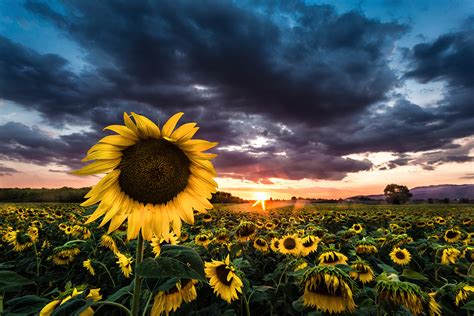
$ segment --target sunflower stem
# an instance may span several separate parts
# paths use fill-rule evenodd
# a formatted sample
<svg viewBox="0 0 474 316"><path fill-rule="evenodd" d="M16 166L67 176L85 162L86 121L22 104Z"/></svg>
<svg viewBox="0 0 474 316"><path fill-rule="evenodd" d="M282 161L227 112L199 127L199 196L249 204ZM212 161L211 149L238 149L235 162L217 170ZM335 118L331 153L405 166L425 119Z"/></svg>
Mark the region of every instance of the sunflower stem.
<svg viewBox="0 0 474 316"><path fill-rule="evenodd" d="M105 305L113 306L118 308L125 312L127 316L128 315L131 315L131 311L129 309L122 305L122 304L110 301L99 301L92 303L92 306L96 306L98 305L100 306L96 311L102 306Z"/></svg>
<svg viewBox="0 0 474 316"><path fill-rule="evenodd" d="M138 266L142 262L143 258L143 250L144 242L143 237L141 232L139 232L138 236L136 252L135 269L134 287L134 291L132 300L132 304L131 315L134 316L138 316L140 302L141 286L142 278L137 275Z"/></svg>

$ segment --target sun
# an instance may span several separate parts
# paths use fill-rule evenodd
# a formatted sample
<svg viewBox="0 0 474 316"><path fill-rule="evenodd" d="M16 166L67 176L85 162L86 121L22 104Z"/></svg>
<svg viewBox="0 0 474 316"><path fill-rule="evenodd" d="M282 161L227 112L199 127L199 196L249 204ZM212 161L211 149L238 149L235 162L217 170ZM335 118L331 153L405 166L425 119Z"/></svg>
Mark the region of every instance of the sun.
<svg viewBox="0 0 474 316"><path fill-rule="evenodd" d="M267 194L263 192L255 192L256 200L254 204L253 203L252 207L258 206L256 205L261 204L263 210L266 210L265 203L265 202L268 198Z"/></svg>

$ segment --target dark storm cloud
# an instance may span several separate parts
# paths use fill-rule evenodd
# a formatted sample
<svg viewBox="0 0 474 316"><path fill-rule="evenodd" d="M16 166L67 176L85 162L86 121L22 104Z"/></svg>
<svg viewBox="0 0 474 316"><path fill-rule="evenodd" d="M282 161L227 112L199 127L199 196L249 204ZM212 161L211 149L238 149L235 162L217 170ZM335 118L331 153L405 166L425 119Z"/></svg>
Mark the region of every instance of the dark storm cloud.
<svg viewBox="0 0 474 316"><path fill-rule="evenodd" d="M49 135L37 127L30 127L20 123L10 122L0 126L0 158L3 159L24 162L32 162L40 165L55 164L68 166L75 169L81 165L80 160L84 155L90 144L90 138L94 139L96 135L92 133L79 134L77 133L65 136L55 137Z"/></svg>
<svg viewBox="0 0 474 316"><path fill-rule="evenodd" d="M256 8L249 5L239 5L228 2L194 2L182 1L156 2L95 2L71 1L65 6L71 13L64 17L43 3L29 2L26 7L52 22L68 36L88 51L88 61L102 78L112 87L110 91L119 99L143 102L162 109L195 107L201 105L207 107L224 106L227 110L260 113L278 120L290 120L321 124L340 116L342 111L347 115L359 112L373 102L383 99L387 91L397 83L395 75L387 65L387 53L391 50L392 42L402 35L407 27L394 23L381 23L354 12L338 15L332 7L305 5L297 1L276 5L262 5ZM210 88L210 95L196 93L192 88L195 83Z"/></svg>
<svg viewBox="0 0 474 316"><path fill-rule="evenodd" d="M445 148L453 139L472 134L472 116L460 115L471 92L461 88L452 99L459 98L457 115L452 114L452 103L447 101L435 109L427 109L401 99L392 108L385 105L402 82L389 66L395 43L409 28L396 22L385 23L368 18L359 12L338 13L329 5L308 5L300 1L266 2L164 1L160 2L115 1L107 2L66 1L61 11L44 3L30 1L25 5L30 11L51 22L64 36L78 44L85 53L84 68L75 72L64 56L42 54L0 36L0 97L40 112L47 123L58 127L70 124L89 126L93 132L56 137L47 135L36 128L10 123L0 127L7 141L0 145L1 157L41 164L55 163L75 168L88 147L100 138L103 126L119 121L123 111L133 111L162 119L177 111L185 111L185 120L196 120L202 127L197 136L220 142L216 163L219 173L264 182L270 177L341 179L348 173L374 168L370 161L343 157L352 153L381 151L404 152ZM414 47L413 51L405 49L405 57L413 60L414 69L407 75L421 80L435 80L442 75L422 75L424 69L414 56L422 49ZM452 67L449 76L460 76L452 82L470 81ZM453 40L449 53L465 47ZM268 144L251 143L259 137L269 140Z"/></svg>
<svg viewBox="0 0 474 316"><path fill-rule="evenodd" d="M467 116L474 117L474 106L472 105L474 84L474 15L463 24L463 28L457 32L450 33L442 35L432 42L424 43L414 46L411 58L412 64L412 68L406 75L407 78L413 78L423 83L438 81L443 81L447 83L448 88L443 105L440 109L447 118L454 119L459 119Z"/></svg>
<svg viewBox="0 0 474 316"><path fill-rule="evenodd" d="M19 172L21 172L13 168L5 166L2 164L0 164L0 177L3 176L11 175Z"/></svg>

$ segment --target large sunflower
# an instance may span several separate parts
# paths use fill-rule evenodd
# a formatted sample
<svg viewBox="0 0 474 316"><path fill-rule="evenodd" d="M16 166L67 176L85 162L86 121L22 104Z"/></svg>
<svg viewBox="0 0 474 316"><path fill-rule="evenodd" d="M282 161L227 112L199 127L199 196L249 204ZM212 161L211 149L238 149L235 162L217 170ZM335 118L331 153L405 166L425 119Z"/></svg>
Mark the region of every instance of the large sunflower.
<svg viewBox="0 0 474 316"><path fill-rule="evenodd" d="M210 160L217 155L203 152L217 145L217 143L192 138L197 131L196 123L186 123L175 129L177 123L183 114L182 112L175 114L165 123L161 129L146 117L132 112L131 116L124 112L124 125L111 125L104 128L117 133L103 138L88 151L83 161L96 160L74 173L79 175L106 174L86 195L87 200L81 205L90 206L100 202L99 206L87 221L88 224L105 214L100 227L110 221L108 232L116 230L124 221L128 220L127 236L129 240L137 237L140 231L146 240L151 240L154 234L158 237L167 237L171 226L176 235L180 236L181 220L193 225L194 219L193 209L204 213L213 206L209 201L212 193L216 192L217 183L213 180L216 173Z"/></svg>
<svg viewBox="0 0 474 316"><path fill-rule="evenodd" d="M349 276L340 269L332 266L316 266L309 269L304 275L302 283L304 284L304 291L303 298L304 306L314 307L322 311L330 313L338 313L347 312L351 313L355 311L356 307L353 297L352 289L353 283Z"/></svg>
<svg viewBox="0 0 474 316"><path fill-rule="evenodd" d="M378 279L375 289L377 291L378 301L385 304L389 304L394 310L398 310L402 305L414 315L421 315L426 309L430 310L429 301L430 303L430 297L420 289L418 285L408 282L401 282L395 274L383 275Z"/></svg>
<svg viewBox="0 0 474 316"><path fill-rule="evenodd" d="M411 260L411 256L410 252L406 249L402 249L398 247L395 247L390 253L389 255L391 259L395 264L403 266L409 264Z"/></svg>
<svg viewBox="0 0 474 316"><path fill-rule="evenodd" d="M212 262L205 262L205 271L206 277L210 279L210 284L216 293L224 300L230 304L234 300L238 300L238 293L236 292L242 293L242 289L243 285L242 281L238 275L237 275L234 267L230 261L230 257L228 255L224 262L220 261L213 260Z"/></svg>

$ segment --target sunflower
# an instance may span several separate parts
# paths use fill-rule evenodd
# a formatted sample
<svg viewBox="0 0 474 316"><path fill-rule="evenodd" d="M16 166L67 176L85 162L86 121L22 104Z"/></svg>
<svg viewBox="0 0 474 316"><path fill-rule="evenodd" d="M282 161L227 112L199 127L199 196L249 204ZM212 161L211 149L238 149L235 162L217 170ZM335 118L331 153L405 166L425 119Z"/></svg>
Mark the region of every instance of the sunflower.
<svg viewBox="0 0 474 316"><path fill-rule="evenodd" d="M58 298L47 304L40 310L39 316L48 316L52 315L55 309L59 306L63 304L72 298L77 296L83 294L86 300L98 301L102 299L102 295L100 293L100 288L94 289L90 289L87 294L87 291L81 291L76 288L73 288L61 294ZM79 316L89 316L94 314L92 307L88 307L79 314Z"/></svg>
<svg viewBox="0 0 474 316"><path fill-rule="evenodd" d="M304 306L313 307L325 312L334 313L338 313L347 312L351 313L355 311L356 305L353 298L352 290L353 282L347 274L337 267L327 266L316 266L307 270L303 277L304 290L303 299Z"/></svg>
<svg viewBox="0 0 474 316"><path fill-rule="evenodd" d="M274 252L278 252L279 250L279 245L280 241L279 238L276 237L272 238L272 239L270 243L270 249Z"/></svg>
<svg viewBox="0 0 474 316"><path fill-rule="evenodd" d="M355 250L358 255L373 254L377 253L379 251L378 250L374 243L371 241L363 239L363 240L358 241L355 246Z"/></svg>
<svg viewBox="0 0 474 316"><path fill-rule="evenodd" d="M339 252L332 250L329 250L325 251L320 255L318 259L319 261L319 265L332 265L334 266L338 264L347 264L348 258L343 254Z"/></svg>
<svg viewBox="0 0 474 316"><path fill-rule="evenodd" d="M268 252L269 248L267 241L265 239L258 237L260 238L256 238L253 243L254 248L262 252Z"/></svg>
<svg viewBox="0 0 474 316"><path fill-rule="evenodd" d="M301 254L302 256L306 256L310 254L311 253L316 252L320 239L317 237L309 235L309 236L304 237L302 240L302 247Z"/></svg>
<svg viewBox="0 0 474 316"><path fill-rule="evenodd" d="M359 224L353 224L351 228L351 230L357 234L362 233L363 229L363 225Z"/></svg>
<svg viewBox="0 0 474 316"><path fill-rule="evenodd" d="M470 296L471 298L474 294L474 286L469 285L464 283L459 283L456 289L455 303L458 307L460 303L466 301Z"/></svg>
<svg viewBox="0 0 474 316"><path fill-rule="evenodd" d="M265 229L270 230L274 230L276 228L276 224L270 221L269 221L265 223Z"/></svg>
<svg viewBox="0 0 474 316"><path fill-rule="evenodd" d="M182 112L175 114L165 123L161 129L146 117L132 112L131 116L124 112L124 125L112 125L105 128L118 134L104 137L95 145L91 147L83 161L96 160L74 173L79 175L106 174L86 195L87 200L81 206L90 206L100 202L99 206L87 221L89 223L105 215L99 227L101 227L110 221L108 233L115 231L126 219L128 222L127 239L135 239L141 233L145 240L151 240L153 234L159 237L167 237L171 228L180 237L182 220L190 224L194 223L193 208L204 213L213 206L209 201L212 194L216 192L217 184L213 179L217 175L210 160L217 155L203 152L218 144L203 140L191 139L197 131L196 123L186 123L175 130L176 124L183 114Z"/></svg>
<svg viewBox="0 0 474 316"><path fill-rule="evenodd" d="M229 254L224 261L218 261L214 260L211 262L205 262L205 271L206 277L210 279L210 284L216 294L224 300L230 304L233 300L237 300L238 296L237 292L242 293L243 284L241 280L237 274L234 266L230 261Z"/></svg>
<svg viewBox="0 0 474 316"><path fill-rule="evenodd" d="M441 264L444 265L455 264L458 258L461 254L461 250L460 252L458 249L451 247L447 247L442 250L441 260Z"/></svg>
<svg viewBox="0 0 474 316"><path fill-rule="evenodd" d="M18 231L11 231L6 234L5 240L12 246L14 251L19 252L25 251L28 248L33 246L33 243L30 235L22 233L21 232L17 230Z"/></svg>
<svg viewBox="0 0 474 316"><path fill-rule="evenodd" d="M204 222L208 222L206 223L212 222L213 219L211 214L204 214L203 219Z"/></svg>
<svg viewBox="0 0 474 316"><path fill-rule="evenodd" d="M390 253L390 257L391 259L395 264L403 266L409 264L411 260L411 255L407 249L402 249L398 247L395 247Z"/></svg>
<svg viewBox="0 0 474 316"><path fill-rule="evenodd" d="M87 269L89 273L93 276L95 276L95 271L92 265L91 259L86 259L88 260L83 261L83 267Z"/></svg>
<svg viewBox="0 0 474 316"><path fill-rule="evenodd" d="M365 284L371 282L374 278L374 273L372 269L368 263L364 261L360 260L353 262L355 263L350 266L354 270L350 272L350 277L354 279L354 280L358 280L363 284Z"/></svg>
<svg viewBox="0 0 474 316"><path fill-rule="evenodd" d="M32 242L36 242L37 239L39 235L39 231L38 227L34 226L30 226L28 229L28 235L29 235Z"/></svg>
<svg viewBox="0 0 474 316"><path fill-rule="evenodd" d="M188 303L196 299L197 295L195 284L197 284L197 280L183 279L176 283L174 287L166 291L160 291L156 294L154 298L154 303L150 315L157 316L165 313L168 315L172 311L174 312L181 306L183 302Z"/></svg>
<svg viewBox="0 0 474 316"><path fill-rule="evenodd" d="M207 248L207 247L211 241L211 237L206 233L201 233L197 235L196 235L195 239L195 243L204 247Z"/></svg>
<svg viewBox="0 0 474 316"><path fill-rule="evenodd" d="M235 234L239 241L243 243L246 242L252 238L256 233L257 228L255 224L252 222L247 221L243 221L236 227L236 231Z"/></svg>
<svg viewBox="0 0 474 316"><path fill-rule="evenodd" d="M287 235L285 236L279 240L279 245L278 245L280 253L285 254L293 255L296 256L300 255L302 247L302 242L300 238L294 235Z"/></svg>
<svg viewBox="0 0 474 316"><path fill-rule="evenodd" d="M440 316L442 315L441 308L440 304L435 301L437 300L435 300L437 292L430 292L432 293L428 293L429 300L428 303L428 314L431 316Z"/></svg>
<svg viewBox="0 0 474 316"><path fill-rule="evenodd" d="M175 245L179 243L178 237L173 233L170 233L168 237L167 238L163 238L153 237L150 244L152 248L152 252L154 253L156 257L160 255L161 251L161 246L166 244Z"/></svg>
<svg viewBox="0 0 474 316"><path fill-rule="evenodd" d="M448 243L455 243L461 239L461 232L458 230L454 229L450 229L446 231L444 235L444 240Z"/></svg>
<svg viewBox="0 0 474 316"><path fill-rule="evenodd" d="M118 248L112 236L108 234L103 234L101 237L100 246L106 247L107 248L114 252L118 252Z"/></svg>
<svg viewBox="0 0 474 316"><path fill-rule="evenodd" d="M68 265L74 261L76 256L81 252L78 248L67 248L69 249L64 249L60 250L49 257L49 260L52 260L55 265Z"/></svg>
<svg viewBox="0 0 474 316"><path fill-rule="evenodd" d="M446 220L443 217L439 216L437 217L436 217L434 221L439 225L443 225L446 224Z"/></svg>
<svg viewBox="0 0 474 316"><path fill-rule="evenodd" d="M400 305L406 308L414 315L422 315L424 308L429 302L429 297L426 293L422 292L419 286L413 283L399 281L398 275L392 274L388 276L383 274L377 281L376 289L379 302L386 302L392 305L393 308L399 308Z"/></svg>
<svg viewBox="0 0 474 316"><path fill-rule="evenodd" d="M116 252L115 255L117 257L118 261L116 262L119 266L123 274L126 278L129 278L132 273L132 265L133 259L130 257L123 254L119 252Z"/></svg>
<svg viewBox="0 0 474 316"><path fill-rule="evenodd" d="M216 237L214 237L218 244L223 244L227 242L228 242L229 238L229 234L227 230L228 229L222 228L221 229L217 229L214 235Z"/></svg>

